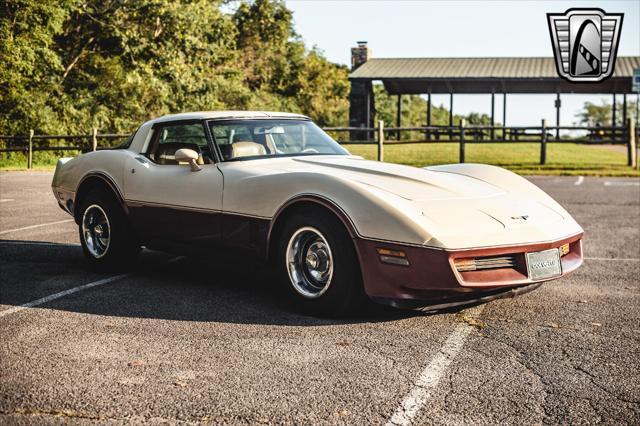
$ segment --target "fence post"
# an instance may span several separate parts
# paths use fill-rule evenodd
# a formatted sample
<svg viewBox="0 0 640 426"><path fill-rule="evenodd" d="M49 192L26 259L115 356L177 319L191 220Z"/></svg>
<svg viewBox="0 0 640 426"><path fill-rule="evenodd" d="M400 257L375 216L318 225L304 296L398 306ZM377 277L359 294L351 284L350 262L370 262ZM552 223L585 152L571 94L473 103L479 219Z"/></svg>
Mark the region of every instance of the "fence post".
<svg viewBox="0 0 640 426"><path fill-rule="evenodd" d="M378 125L377 132L378 130L377 141L377 160L382 162L383 160L384 162L384 146L383 148L384 140L384 123L383 119L378 121Z"/></svg>
<svg viewBox="0 0 640 426"><path fill-rule="evenodd" d="M459 127L460 136L459 153L459 162L464 164L465 160L465 119L461 117Z"/></svg>
<svg viewBox="0 0 640 426"><path fill-rule="evenodd" d="M92 151L96 151L97 149L97 128L93 127L92 132Z"/></svg>
<svg viewBox="0 0 640 426"><path fill-rule="evenodd" d="M541 137L540 158L540 162L541 166L546 164L547 150L547 132L546 119L542 119L541 132Z"/></svg>
<svg viewBox="0 0 640 426"><path fill-rule="evenodd" d="M28 161L27 168L30 169L33 167L33 142L34 130L30 128L29 133L28 154Z"/></svg>
<svg viewBox="0 0 640 426"><path fill-rule="evenodd" d="M628 118L626 123L627 127L628 141L627 147L628 155L628 166L633 167L637 166L637 145L635 128L635 124L633 118Z"/></svg>

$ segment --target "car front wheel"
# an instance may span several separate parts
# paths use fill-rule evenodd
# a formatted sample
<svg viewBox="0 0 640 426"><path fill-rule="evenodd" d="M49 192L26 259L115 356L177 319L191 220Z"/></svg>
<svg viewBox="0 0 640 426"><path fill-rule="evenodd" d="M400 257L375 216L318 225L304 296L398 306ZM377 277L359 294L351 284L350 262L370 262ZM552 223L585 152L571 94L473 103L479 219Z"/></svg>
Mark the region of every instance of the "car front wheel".
<svg viewBox="0 0 640 426"><path fill-rule="evenodd" d="M343 316L357 309L364 299L359 264L353 244L342 223L336 218L314 212L306 214L297 214L292 216L285 226L281 235L278 254L282 282L286 285L288 293L295 307L308 314L333 317Z"/></svg>

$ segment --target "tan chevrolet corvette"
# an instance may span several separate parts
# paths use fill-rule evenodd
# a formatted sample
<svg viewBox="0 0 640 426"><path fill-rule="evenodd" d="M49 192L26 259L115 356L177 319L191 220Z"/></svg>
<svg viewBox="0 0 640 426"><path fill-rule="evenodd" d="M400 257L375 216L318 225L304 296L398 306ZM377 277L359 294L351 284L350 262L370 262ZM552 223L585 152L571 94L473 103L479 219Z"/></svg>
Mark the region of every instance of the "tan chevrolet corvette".
<svg viewBox="0 0 640 426"><path fill-rule="evenodd" d="M145 247L187 254L212 255L221 251L265 260L275 267L295 306L311 314L337 316L349 312L366 297L384 304L430 311L517 295L574 271L582 264L581 227L558 203L530 182L502 168L477 164L457 164L420 168L364 160L349 153L305 116L287 113L222 111L171 115L148 121L119 147L59 160L51 187L61 207L77 220L82 247L89 262L98 269L123 268Z"/></svg>

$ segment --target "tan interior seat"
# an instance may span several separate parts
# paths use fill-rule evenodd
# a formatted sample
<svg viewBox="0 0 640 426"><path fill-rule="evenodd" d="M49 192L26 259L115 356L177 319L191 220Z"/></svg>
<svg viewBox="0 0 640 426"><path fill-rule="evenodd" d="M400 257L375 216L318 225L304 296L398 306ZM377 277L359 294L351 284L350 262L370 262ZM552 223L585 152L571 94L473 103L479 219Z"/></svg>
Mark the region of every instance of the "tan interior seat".
<svg viewBox="0 0 640 426"><path fill-rule="evenodd" d="M266 150L264 146L258 143L246 141L239 141L231 144L231 158L245 157L266 155Z"/></svg>

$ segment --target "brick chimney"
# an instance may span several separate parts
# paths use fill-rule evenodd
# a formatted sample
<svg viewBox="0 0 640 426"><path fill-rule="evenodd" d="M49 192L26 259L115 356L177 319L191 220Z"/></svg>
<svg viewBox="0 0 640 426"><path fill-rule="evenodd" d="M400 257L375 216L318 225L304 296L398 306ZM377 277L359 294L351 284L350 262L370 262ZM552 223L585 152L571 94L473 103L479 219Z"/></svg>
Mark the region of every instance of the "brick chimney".
<svg viewBox="0 0 640 426"><path fill-rule="evenodd" d="M358 46L351 48L351 69L352 71L356 69L361 65L365 63L372 56L372 52L367 45L367 41L357 41Z"/></svg>

